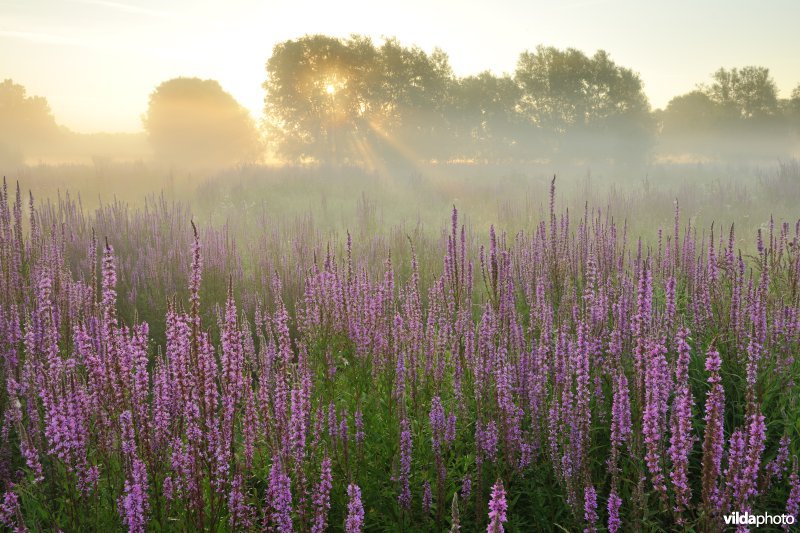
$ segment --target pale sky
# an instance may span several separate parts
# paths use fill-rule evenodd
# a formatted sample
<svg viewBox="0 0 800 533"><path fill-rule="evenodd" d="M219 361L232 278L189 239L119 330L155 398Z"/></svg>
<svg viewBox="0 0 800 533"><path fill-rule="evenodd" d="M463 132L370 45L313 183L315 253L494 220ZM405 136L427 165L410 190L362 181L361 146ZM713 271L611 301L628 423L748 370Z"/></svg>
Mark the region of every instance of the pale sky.
<svg viewBox="0 0 800 533"><path fill-rule="evenodd" d="M462 0L406 0L389 3L355 0L328 0L320 3L297 0L162 1L151 0L0 0L0 80L10 78L28 88L28 94L46 97L58 122L76 131L139 131L150 92L161 82L179 76L214 78L258 119L262 118L264 66L275 43L309 34L320 33L344 37L352 33L370 35L378 44L383 36L395 36L405 45L417 45L430 52L436 45L446 51L456 75L469 75L488 69L498 74L513 72L519 53L542 44L561 48L574 47L592 55L598 48L608 51L615 62L639 72L653 108L664 107L671 97L690 91L719 67L768 66L784 98L800 81L800 0L692 0L651 1L631 0L501 0L477 2Z"/></svg>

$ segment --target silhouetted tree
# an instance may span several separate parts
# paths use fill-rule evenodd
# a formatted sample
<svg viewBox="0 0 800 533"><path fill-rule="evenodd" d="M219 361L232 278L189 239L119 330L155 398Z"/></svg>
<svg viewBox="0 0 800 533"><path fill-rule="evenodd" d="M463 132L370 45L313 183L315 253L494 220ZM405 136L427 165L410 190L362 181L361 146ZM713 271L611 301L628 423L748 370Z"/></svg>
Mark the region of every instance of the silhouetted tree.
<svg viewBox="0 0 800 533"><path fill-rule="evenodd" d="M777 98L777 88L766 67L749 66L739 69L735 68L729 69L721 68L712 74L712 83L708 85L699 84L698 90L673 98L660 116L662 125L661 146L667 152L731 159L772 158L791 152L791 100L781 101Z"/></svg>
<svg viewBox="0 0 800 533"><path fill-rule="evenodd" d="M375 158L436 158L442 139L442 130L446 128L443 115L452 74L445 54L438 49L429 55L417 47L403 47L395 39L389 39L378 49L369 38L355 35L346 40L322 35L311 35L277 44L266 66L268 77L264 85L266 91L265 110L272 140L281 155L294 160L313 159L326 162L369 162Z"/></svg>
<svg viewBox="0 0 800 533"><path fill-rule="evenodd" d="M513 77L493 75L489 72L463 78L455 78L445 53L437 49L431 53L388 39L378 47L369 38L355 35L347 39L318 35L309 35L277 44L267 64L265 112L271 140L280 156L294 161L311 160L330 163L361 163L371 166L425 160L453 160L492 161L552 158L566 162L581 160L627 162L642 162L655 142L660 122L662 150L691 151L717 156L756 153L778 153L786 148L788 126L800 97L778 102L775 84L766 68L719 69L713 76L713 84L674 98L664 110L652 113L639 75L617 64L602 49L590 57L578 50L541 46L521 54Z"/></svg>
<svg viewBox="0 0 800 533"><path fill-rule="evenodd" d="M706 94L726 111L737 117L748 119L753 118L761 118L777 114L778 109L777 86L769 74L769 68L754 66L747 66L740 69L734 68L728 70L721 68L712 75L713 83L705 89Z"/></svg>
<svg viewBox="0 0 800 533"><path fill-rule="evenodd" d="M800 83L793 89L790 99L791 104L794 109L800 110Z"/></svg>
<svg viewBox="0 0 800 533"><path fill-rule="evenodd" d="M183 166L197 167L220 166L252 160L260 154L261 146L259 133L249 113L229 94L223 90L217 81L194 78L175 78L160 84L150 96L148 110L142 120L150 142L158 159Z"/></svg>
<svg viewBox="0 0 800 533"><path fill-rule="evenodd" d="M603 50L590 57L575 49L560 50L556 48L539 46L535 52L522 52L514 76L522 90L521 109L531 123L542 129L546 136L554 142L553 150L563 155L582 157L595 156L623 157L629 154L640 154L645 152L651 140L653 129L649 105L639 76L631 70L616 65Z"/></svg>
<svg viewBox="0 0 800 533"><path fill-rule="evenodd" d="M475 159L493 161L518 158L525 154L520 149L521 139L529 138L534 129L529 127L517 108L521 93L519 87L510 76L497 77L487 71L475 76L464 77L453 84L450 109L447 116L455 143L454 155L466 159Z"/></svg>
<svg viewBox="0 0 800 533"><path fill-rule="evenodd" d="M275 46L266 66L268 77L264 85L266 91L265 112L269 121L269 139L276 144L278 154L294 160L312 157L332 158L336 150L334 130L340 130L351 120L358 98L354 93L355 81L362 76L356 73L362 62L357 59L340 39L321 35L316 35L283 42Z"/></svg>
<svg viewBox="0 0 800 533"><path fill-rule="evenodd" d="M388 39L380 49L385 103L390 135L387 139L391 148L396 149L402 157L422 159L447 159L452 146L449 141L449 133L445 115L449 94L454 78L447 55L437 48L430 55L417 47L403 47L394 39Z"/></svg>
<svg viewBox="0 0 800 533"><path fill-rule="evenodd" d="M695 90L686 94L674 97L669 102L666 108L660 115L662 123L662 135L670 136L674 135L679 136L688 135L693 137L699 135L708 135L714 133L719 124L721 117L721 110L708 94L699 90Z"/></svg>
<svg viewBox="0 0 800 533"><path fill-rule="evenodd" d="M800 134L800 83L793 90L789 99L786 105L787 114L795 132Z"/></svg>
<svg viewBox="0 0 800 533"><path fill-rule="evenodd" d="M27 96L25 87L15 83L10 79L6 79L0 85L0 153L0 165L18 165L24 161L24 156L32 151L39 151L58 138L60 131L56 124L46 99L39 96Z"/></svg>

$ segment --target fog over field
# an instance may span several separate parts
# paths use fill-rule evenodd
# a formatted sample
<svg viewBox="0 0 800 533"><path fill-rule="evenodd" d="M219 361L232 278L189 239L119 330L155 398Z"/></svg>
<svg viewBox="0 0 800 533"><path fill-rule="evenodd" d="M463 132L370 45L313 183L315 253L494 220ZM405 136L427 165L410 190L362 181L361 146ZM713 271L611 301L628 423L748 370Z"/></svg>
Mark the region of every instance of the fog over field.
<svg viewBox="0 0 800 533"><path fill-rule="evenodd" d="M0 283L0 530L19 531L661 531L790 530L800 513L800 71L797 67L799 5L772 1L769 11L747 2L672 3L667 7L625 1L503 2L492 8L446 1L370 7L353 0L321 6L303 3L71 0L3 3L0 13Z"/></svg>

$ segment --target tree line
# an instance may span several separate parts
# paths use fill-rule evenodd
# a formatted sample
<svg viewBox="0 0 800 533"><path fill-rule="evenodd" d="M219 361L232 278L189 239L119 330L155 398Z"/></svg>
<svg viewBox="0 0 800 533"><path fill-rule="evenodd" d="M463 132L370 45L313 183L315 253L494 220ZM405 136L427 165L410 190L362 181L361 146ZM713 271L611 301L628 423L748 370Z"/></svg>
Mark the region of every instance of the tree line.
<svg viewBox="0 0 800 533"><path fill-rule="evenodd" d="M599 154L643 153L656 128L640 78L632 70L616 65L604 51L589 57L579 50L541 47L521 55L514 76L485 72L469 77L455 77L446 54L438 48L429 54L419 48L403 46L393 38L376 47L369 38L356 36L346 39L317 35L286 41L276 46L267 64L265 115L270 136L282 157L292 160L311 158L356 162L374 156L382 159L465 160L491 161L548 158L592 149Z"/></svg>
<svg viewBox="0 0 800 533"><path fill-rule="evenodd" d="M614 62L604 50L590 56L579 50L540 46L521 54L513 74L496 75L488 71L465 77L455 77L446 54L438 48L429 54L415 46L404 46L392 38L378 46L362 35L345 39L315 34L278 44L268 62L264 113L270 141L280 155L289 160L309 159L358 162L375 156L383 159L464 160L484 162L543 160L608 159L621 163L645 159L657 144L670 151L712 156L787 154L800 133L800 83L788 99L779 99L776 83L766 67L722 68L712 74L712 82L671 100L664 110L652 111L639 74Z"/></svg>
<svg viewBox="0 0 800 533"><path fill-rule="evenodd" d="M180 77L162 83L152 92L143 123L156 157L172 162L199 161L215 164L255 159L266 147L283 161L373 165L377 162L456 161L482 162L607 160L622 164L646 160L653 152L718 157L752 157L791 154L800 138L800 83L786 99L779 98L776 84L766 67L721 68L695 90L673 98L663 110L652 110L639 74L614 62L604 50L589 56L580 50L540 46L520 54L514 73L497 75L488 71L466 77L455 76L446 53L438 48L429 53L416 46L405 46L392 37L377 45L368 37L355 35L345 39L322 35L309 35L277 44L266 64L264 115L260 128L245 109L215 81ZM24 88L7 79L0 87L0 116L6 126L0 134L0 158L51 140L58 130L44 98L26 96Z"/></svg>

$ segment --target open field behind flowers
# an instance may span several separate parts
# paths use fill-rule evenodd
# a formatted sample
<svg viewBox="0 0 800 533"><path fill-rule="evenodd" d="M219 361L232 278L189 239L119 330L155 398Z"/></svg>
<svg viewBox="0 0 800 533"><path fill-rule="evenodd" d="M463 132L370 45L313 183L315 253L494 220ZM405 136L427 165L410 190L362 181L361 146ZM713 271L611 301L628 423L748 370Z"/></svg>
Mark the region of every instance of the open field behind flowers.
<svg viewBox="0 0 800 533"><path fill-rule="evenodd" d="M507 204L496 227L453 208L446 228L385 224L367 195L354 202L357 222L348 234L319 229L312 216L250 210L245 217L193 216L190 205L157 196L136 209L118 201L90 211L69 195L43 203L4 183L0 200L0 351L3 387L0 393L0 520L8 529L171 531L478 530L721 530L729 512L797 516L800 505L798 377L800 349L800 218L763 218L765 224L701 225L665 192L644 221L627 202L568 210L559 208L554 184L547 183L540 200ZM796 168L761 184L778 202L755 205L750 212L796 210ZM249 188L225 198L240 208ZM747 206L747 195L734 189L735 206ZM719 201L710 195L694 197L696 203ZM668 225L651 223L669 213Z"/></svg>

